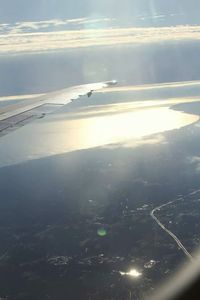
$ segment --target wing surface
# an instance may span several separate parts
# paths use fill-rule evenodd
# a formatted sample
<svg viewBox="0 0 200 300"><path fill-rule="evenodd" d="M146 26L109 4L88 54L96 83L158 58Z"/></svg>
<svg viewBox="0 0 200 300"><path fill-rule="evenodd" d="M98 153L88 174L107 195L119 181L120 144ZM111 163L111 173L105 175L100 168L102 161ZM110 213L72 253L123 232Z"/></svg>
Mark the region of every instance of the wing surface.
<svg viewBox="0 0 200 300"><path fill-rule="evenodd" d="M101 89L117 83L114 80L109 82L104 82L88 84L70 87L65 89L53 92L28 100L24 100L19 102L19 103L7 106L0 109L0 136L4 135L8 133L13 130L25 125L35 119L45 117L45 115L50 113L56 110L61 106L68 104L72 101L78 99L80 96L89 95L91 96L92 92Z"/></svg>

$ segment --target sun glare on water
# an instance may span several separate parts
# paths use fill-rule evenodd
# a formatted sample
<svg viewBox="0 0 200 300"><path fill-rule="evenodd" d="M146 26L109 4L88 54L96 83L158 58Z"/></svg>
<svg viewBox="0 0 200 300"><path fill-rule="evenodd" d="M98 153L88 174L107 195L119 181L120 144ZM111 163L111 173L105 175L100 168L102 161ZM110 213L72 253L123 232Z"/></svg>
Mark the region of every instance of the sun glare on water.
<svg viewBox="0 0 200 300"><path fill-rule="evenodd" d="M70 131L75 133L73 139L69 139L74 141L81 146L90 147L98 146L113 143L120 143L127 140L140 138L149 135L169 130L176 129L189 124L197 120L197 116L190 115L176 111L171 110L167 107L160 107L158 108L154 108L131 111L126 111L123 113L111 113L108 110L108 114L92 117L81 119L77 121L71 121L71 127L77 130L73 131Z"/></svg>
<svg viewBox="0 0 200 300"><path fill-rule="evenodd" d="M139 104L137 103L123 103L111 105L94 106L88 107L81 111L75 111L71 113L61 113L53 115L39 122L33 123L23 127L19 135L17 130L12 134L16 133L15 146L13 149L13 140L9 138L11 135L5 135L2 140L4 144L6 151L0 151L1 159L4 165L12 164L31 159L37 159L43 157L79 150L87 149L102 146L117 144L124 145L137 145L137 142L142 140L142 138L169 130L177 129L190 124L200 119L197 115L193 115L169 109L169 106L162 106L162 101L157 101L156 107L151 101ZM31 133L31 139L28 144L24 142ZM160 139L150 139L155 143L160 142Z"/></svg>

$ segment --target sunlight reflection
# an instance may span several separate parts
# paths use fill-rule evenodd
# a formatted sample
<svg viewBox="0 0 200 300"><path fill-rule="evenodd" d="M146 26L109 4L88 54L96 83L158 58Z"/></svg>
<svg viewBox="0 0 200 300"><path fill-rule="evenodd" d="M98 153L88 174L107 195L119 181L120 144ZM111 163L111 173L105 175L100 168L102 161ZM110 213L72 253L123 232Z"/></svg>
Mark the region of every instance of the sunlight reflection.
<svg viewBox="0 0 200 300"><path fill-rule="evenodd" d="M121 143L124 141L149 135L156 133L179 128L183 126L191 123L199 119L197 116L190 115L183 113L171 110L167 107L163 107L159 108L152 108L148 109L129 112L121 113L117 113L113 115L102 116L70 121L67 125L72 129L76 130L76 135L74 136L76 144L82 145L87 144L90 148L91 146L104 145L110 143Z"/></svg>
<svg viewBox="0 0 200 300"><path fill-rule="evenodd" d="M146 139L148 136L170 130L177 129L190 124L198 120L198 116L192 115L169 109L169 107L159 107L158 104L163 105L163 101L157 101L157 107L135 107L134 103L127 103L97 107L89 107L85 108L85 114L76 114L74 111L73 114L61 112L58 114L51 114L40 121L31 123L21 128L19 135L19 130L12 132L12 139L10 139L10 135L6 135L0 138L5 147L0 151L1 157L1 161L0 165L8 165L22 161L79 150L88 149L101 146L110 147L114 145L120 145L126 147L136 147L143 143L158 143L164 140L154 136ZM30 136L29 143L23 143ZM15 145L13 150L13 140Z"/></svg>
<svg viewBox="0 0 200 300"><path fill-rule="evenodd" d="M123 277L125 275L130 276L136 278L140 277L142 274L143 273L141 273L135 269L132 269L128 272L119 272Z"/></svg>

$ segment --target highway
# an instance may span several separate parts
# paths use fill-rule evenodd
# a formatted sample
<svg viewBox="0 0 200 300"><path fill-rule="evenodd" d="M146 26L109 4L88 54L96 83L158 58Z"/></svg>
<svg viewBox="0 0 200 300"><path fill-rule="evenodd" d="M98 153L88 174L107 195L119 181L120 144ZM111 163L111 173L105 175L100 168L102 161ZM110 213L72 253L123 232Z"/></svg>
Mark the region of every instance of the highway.
<svg viewBox="0 0 200 300"><path fill-rule="evenodd" d="M192 261L194 260L193 256L189 253L185 247L177 236L167 228L166 227L155 215L156 212L159 211L160 211L160 209L169 205L175 202L182 200L182 197L181 199L177 199L173 201L170 201L153 209L150 214L151 216L155 221L167 234L171 236L178 246L184 253L190 261Z"/></svg>

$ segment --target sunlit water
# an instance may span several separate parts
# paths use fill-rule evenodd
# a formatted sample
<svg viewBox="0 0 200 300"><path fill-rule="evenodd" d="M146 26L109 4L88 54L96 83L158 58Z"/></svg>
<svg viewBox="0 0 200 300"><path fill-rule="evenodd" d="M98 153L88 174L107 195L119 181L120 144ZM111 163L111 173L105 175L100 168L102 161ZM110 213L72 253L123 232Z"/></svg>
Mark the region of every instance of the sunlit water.
<svg viewBox="0 0 200 300"><path fill-rule="evenodd" d="M109 115L77 120L75 121L63 122L62 126L66 127L66 130L70 132L71 138L67 142L68 147L91 147L108 144L109 143L122 143L127 141L127 140L139 138L168 130L176 129L189 124L199 119L198 117L171 110L165 106L160 108L155 108L123 113L118 113L114 115Z"/></svg>
<svg viewBox="0 0 200 300"><path fill-rule="evenodd" d="M95 107L87 107L81 110L75 111L70 113L61 111L59 114L50 115L45 118L29 124L5 136L1 137L0 141L1 145L0 150L1 166L11 164L17 163L28 160L78 150L113 144L118 144L123 145L131 141L132 146L136 145L144 137L169 130L177 129L192 123L198 120L198 116L188 114L172 110L168 107L158 106L163 104L162 101L157 101L157 106L153 105L149 101L150 107L142 105L139 107L132 103L127 103Z"/></svg>

